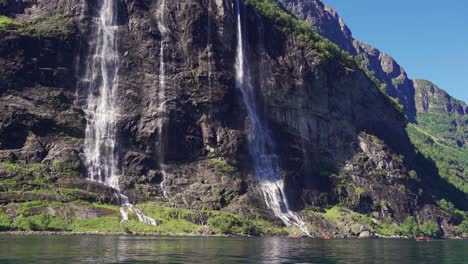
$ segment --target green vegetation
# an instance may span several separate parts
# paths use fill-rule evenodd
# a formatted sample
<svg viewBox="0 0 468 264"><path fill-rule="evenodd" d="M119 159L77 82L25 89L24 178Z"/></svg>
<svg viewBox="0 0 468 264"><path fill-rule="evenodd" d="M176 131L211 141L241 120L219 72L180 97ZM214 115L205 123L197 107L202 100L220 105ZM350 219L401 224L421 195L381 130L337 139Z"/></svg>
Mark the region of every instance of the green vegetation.
<svg viewBox="0 0 468 264"><path fill-rule="evenodd" d="M436 222L432 221L428 221L424 223L420 227L421 233L426 236L433 237L440 237L442 234L442 232L439 226Z"/></svg>
<svg viewBox="0 0 468 264"><path fill-rule="evenodd" d="M124 232L120 224L120 217L100 217L98 218L93 218L81 220L76 220L72 225L72 230L76 232Z"/></svg>
<svg viewBox="0 0 468 264"><path fill-rule="evenodd" d="M195 210L180 208L172 208L154 203L149 203L138 206L161 225L158 231L166 231L180 233L193 232L205 225L208 225L211 231L215 233L228 234L261 235L283 232L282 228L260 219L248 219L244 217L226 212L211 210Z"/></svg>
<svg viewBox="0 0 468 264"><path fill-rule="evenodd" d="M463 221L458 227L457 225L457 230L462 233L465 238L468 234L468 218L464 220Z"/></svg>
<svg viewBox="0 0 468 264"><path fill-rule="evenodd" d="M218 166L222 168L227 172L233 172L237 170L235 167L229 164L224 160L222 160L218 158L211 158L213 159L209 159L208 162L214 165Z"/></svg>
<svg viewBox="0 0 468 264"><path fill-rule="evenodd" d="M442 235L442 231L437 223L433 221L429 221L425 222L421 225L418 224L413 217L409 217L400 225L390 222L390 220L386 219L377 220L373 219L369 216L352 211L339 206L335 206L327 210L326 213L315 213L323 216L324 218L337 225L343 227L354 229L357 227L362 226L369 228L379 234L384 236L405 235L403 236L413 237L422 235L432 237L439 237ZM463 225L459 225L459 230L467 228Z"/></svg>
<svg viewBox="0 0 468 264"><path fill-rule="evenodd" d="M76 177L74 178L80 177L80 173L76 168L76 166L74 166L71 164L64 162L54 162L53 166L53 170L56 175L60 177Z"/></svg>
<svg viewBox="0 0 468 264"><path fill-rule="evenodd" d="M41 38L54 37L58 37L62 35L68 35L73 32L70 21L66 16L56 14L54 15L42 17L26 23L24 28L19 28L19 33L29 35L35 37Z"/></svg>
<svg viewBox="0 0 468 264"><path fill-rule="evenodd" d="M462 115L453 111L455 113L450 113L451 110L457 108L462 109L466 107L464 103L451 97L443 90L428 81L422 80L415 80L416 94L416 101L424 103L425 108L417 114L416 118L417 124L408 124L407 131L413 145L424 158L434 161L438 171L434 172L425 172L426 183L429 176L433 180L440 175L443 179L466 195L468 192L468 147L464 146L468 130L466 124L468 124L468 115ZM434 189L438 189L439 196L437 200L444 198L453 196L454 190L445 190L439 186L440 182L432 183ZM445 203L438 205L445 207L451 215L454 211L449 209ZM461 207L466 210L467 207L456 204L457 207ZM453 202L464 199L449 199ZM427 163L421 166L426 167Z"/></svg>
<svg viewBox="0 0 468 264"><path fill-rule="evenodd" d="M457 143L459 141L461 141L465 138L468 131L468 127L465 127L465 124L468 124L468 116L466 115L449 114L445 112L441 112L431 111L432 112L420 113L417 114L417 121L419 126L425 130L438 137L439 139L452 146L458 148ZM468 148L463 150L468 153Z"/></svg>
<svg viewBox="0 0 468 264"><path fill-rule="evenodd" d="M18 217L14 222L14 226L17 230L24 231L70 231L69 225L65 219L61 217L53 216L49 215L47 212L43 212L37 215L26 217Z"/></svg>
<svg viewBox="0 0 468 264"><path fill-rule="evenodd" d="M0 31L13 30L21 26L22 25L21 23L16 21L11 18L4 16L0 16Z"/></svg>
<svg viewBox="0 0 468 264"><path fill-rule="evenodd" d="M0 231L12 230L29 231L64 231L87 232L131 232L154 233L195 233L205 227L210 233L217 234L244 235L287 234L288 229L277 226L265 220L259 219L249 219L231 213L205 209L193 210L182 208L174 208L155 203L147 203L139 206L147 215L155 219L159 225L154 226L138 221L134 213L129 212L129 221L121 223L120 215L118 206L103 204L82 202L73 202L72 208L97 208L109 210L106 216L86 219L77 219L73 217L65 218L57 215L67 215L70 209L65 209L64 203L59 202L35 201L22 203L15 205L16 210L13 218L0 211ZM53 216L48 214L50 208L60 214Z"/></svg>
<svg viewBox="0 0 468 264"><path fill-rule="evenodd" d="M463 211L456 209L454 205L450 202L444 199L441 200L437 202L438 206L447 213L450 218L450 221L455 224L460 224L463 220L465 216L463 215L465 214Z"/></svg>
<svg viewBox="0 0 468 264"><path fill-rule="evenodd" d="M410 217L406 218L400 227L402 235L409 236L409 237L418 236L420 233L419 226L413 217Z"/></svg>
<svg viewBox="0 0 468 264"><path fill-rule="evenodd" d="M10 229L11 227L12 220L10 216L5 213L1 211L0 212L0 231L6 231Z"/></svg>
<svg viewBox="0 0 468 264"><path fill-rule="evenodd" d="M404 107L400 102L398 98L395 98L388 95L387 90L387 85L378 80L375 76L375 72L373 71L369 71L366 67L366 66L360 63L359 64L359 60L357 60L357 65L363 70L366 75L379 89L382 94L391 102L395 109L396 109L401 113L403 113L404 109Z"/></svg>
<svg viewBox="0 0 468 264"><path fill-rule="evenodd" d="M34 37L39 38L48 38L53 37L66 36L74 32L72 26L70 19L62 15L58 14L53 14L55 15L50 15L31 20L31 21L20 22L8 17L4 16L0 16L0 31L9 31L17 33L21 35L25 35Z"/></svg>
<svg viewBox="0 0 468 264"><path fill-rule="evenodd" d="M21 175L22 176L27 176L36 173L44 173L45 169L45 166L40 163L32 163L24 164L14 163L10 163L2 162L4 163L0 163L0 167L1 167L10 172Z"/></svg>
<svg viewBox="0 0 468 264"><path fill-rule="evenodd" d="M46 201L30 201L32 202L28 202L20 203L18 208L16 211L16 215L21 216L26 216L34 214L35 212L44 210L48 205L48 202Z"/></svg>
<svg viewBox="0 0 468 264"><path fill-rule="evenodd" d="M227 213L211 212L209 215L208 224L213 231L217 233L230 234L240 234L253 235L257 235L261 234L260 228L255 225L247 219L231 214Z"/></svg>
<svg viewBox="0 0 468 264"><path fill-rule="evenodd" d="M392 84L394 87L398 87L399 85L403 84L403 80L402 80L398 78L393 78L392 80Z"/></svg>
<svg viewBox="0 0 468 264"><path fill-rule="evenodd" d="M468 151L463 151L448 144L431 135L413 124L408 124L406 129L412 143L419 152L425 157L434 161L438 169L438 172L442 178L446 180L454 186L465 193L468 193L468 171L465 171L465 168L468 168ZM432 175L433 177L437 177L437 175Z"/></svg>

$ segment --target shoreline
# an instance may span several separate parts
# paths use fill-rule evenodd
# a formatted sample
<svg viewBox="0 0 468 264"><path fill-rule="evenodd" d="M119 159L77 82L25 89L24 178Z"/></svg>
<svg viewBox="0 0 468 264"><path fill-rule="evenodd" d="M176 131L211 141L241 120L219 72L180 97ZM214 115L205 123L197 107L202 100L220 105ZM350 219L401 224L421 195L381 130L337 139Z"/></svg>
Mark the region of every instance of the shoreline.
<svg viewBox="0 0 468 264"><path fill-rule="evenodd" d="M137 232L133 233L119 232L77 232L55 231L3 231L5 232L0 232L0 236L16 236L14 235L23 236L125 236L158 237L208 237L206 238L215 237L230 237L234 238L245 237L257 238L266 237L270 237L287 238L296 239L298 238L287 236L249 236L235 235L213 234L214 235L206 234L184 233L173 233L169 232L165 233L145 233ZM336 239L391 239L412 240L416 239L414 237L394 236L387 237L381 236L375 236L373 237L362 238L356 237L332 237L331 240ZM458 237L444 237L440 238L431 238L428 240L468 240L468 238ZM308 237L304 236L303 238L318 239L322 239L322 237Z"/></svg>
<svg viewBox="0 0 468 264"><path fill-rule="evenodd" d="M94 236L137 236L160 237L164 236L168 237L236 237L232 236L219 234L210 235L210 234L181 233L173 233L169 232L165 233L146 233L136 232L132 233L124 232L75 232L69 231L71 232L63 231L3 231L5 232L0 232L0 236L4 235L11 236L15 235L26 236L32 235L30 236L83 236L87 235Z"/></svg>

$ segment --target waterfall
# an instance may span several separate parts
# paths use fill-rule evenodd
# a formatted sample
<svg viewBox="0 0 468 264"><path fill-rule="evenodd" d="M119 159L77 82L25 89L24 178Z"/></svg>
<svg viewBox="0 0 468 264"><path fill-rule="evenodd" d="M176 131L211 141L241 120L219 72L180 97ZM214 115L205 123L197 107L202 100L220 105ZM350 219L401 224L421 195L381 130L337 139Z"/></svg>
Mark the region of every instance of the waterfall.
<svg viewBox="0 0 468 264"><path fill-rule="evenodd" d="M213 64L212 66L213 61L212 56L212 42L211 37L212 23L211 19L212 7L212 0L208 0L208 12L207 25L208 29L207 36L207 41L208 61L208 89L209 93L210 109L210 118L213 112L212 107L212 70Z"/></svg>
<svg viewBox="0 0 468 264"><path fill-rule="evenodd" d="M119 110L116 101L116 91L119 84L119 73L120 60L117 36L118 31L117 18L117 0L102 0L98 16L92 19L94 32L88 37L90 49L86 62L85 76L81 81L87 88L87 104L84 110L87 122L85 134L84 151L88 179L101 183L115 190L118 199L121 206L122 221L128 221L128 211L133 211L140 221L155 225L156 221L145 215L141 211L130 204L128 197L122 194L119 183L120 173L118 162L117 118Z"/></svg>
<svg viewBox="0 0 468 264"><path fill-rule="evenodd" d="M166 47L168 40L168 36L169 30L167 27L165 15L166 15L166 0L161 0L157 11L158 27L161 34L160 60L159 77L159 87L158 100L159 104L158 111L161 116L158 120L158 129L157 133L159 146L158 144L157 149L157 157L160 168L162 175L162 180L160 184L161 189L165 198L168 198L167 192L165 189L166 178L165 152L165 126L167 125L168 117L167 108L166 85L166 63L165 59Z"/></svg>
<svg viewBox="0 0 468 264"><path fill-rule="evenodd" d="M88 176L89 179L102 183L119 191L119 182L117 165L116 138L117 131L116 126L117 113L118 109L115 100L115 89L118 84L118 73L120 62L117 46L116 33L117 31L114 1L106 0L102 4L99 14L99 17L95 18L96 28L94 39L90 38L90 46L93 46L94 54L90 55L87 62L86 79L89 85L87 103L87 107L85 111L87 123L84 151Z"/></svg>
<svg viewBox="0 0 468 264"><path fill-rule="evenodd" d="M278 217L288 226L296 226L305 234L309 235L306 225L298 215L290 210L284 190L284 182L280 174L280 170L278 157L274 151L274 144L269 131L263 124L258 114L254 92L252 85L248 61L245 57L245 48L243 39L242 20L241 15L240 0L236 0L237 38L236 61L235 67L236 73L236 86L241 92L244 104L245 104L250 122L249 141L249 150L253 159L254 171L259 183L266 204L273 212Z"/></svg>

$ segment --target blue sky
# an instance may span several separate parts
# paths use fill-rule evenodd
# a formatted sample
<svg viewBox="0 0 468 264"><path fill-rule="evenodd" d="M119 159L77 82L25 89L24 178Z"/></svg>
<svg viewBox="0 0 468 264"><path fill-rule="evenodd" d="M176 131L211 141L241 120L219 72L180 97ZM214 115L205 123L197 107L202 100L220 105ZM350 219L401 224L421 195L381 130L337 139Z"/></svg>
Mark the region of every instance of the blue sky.
<svg viewBox="0 0 468 264"><path fill-rule="evenodd" d="M453 96L468 103L468 0L462 0L325 0L321 0L336 9L339 14L350 28L355 38L370 44L391 55L406 71L410 78L420 78L430 80Z"/></svg>

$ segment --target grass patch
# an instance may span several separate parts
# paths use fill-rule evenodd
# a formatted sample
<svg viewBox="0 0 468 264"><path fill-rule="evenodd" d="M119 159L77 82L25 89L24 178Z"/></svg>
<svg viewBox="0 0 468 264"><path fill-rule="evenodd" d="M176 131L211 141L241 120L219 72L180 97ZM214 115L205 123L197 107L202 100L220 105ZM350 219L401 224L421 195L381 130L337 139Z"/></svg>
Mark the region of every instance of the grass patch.
<svg viewBox="0 0 468 264"><path fill-rule="evenodd" d="M107 209L118 212L120 211L120 207L115 205L99 203L92 203L93 206L99 208Z"/></svg>
<svg viewBox="0 0 468 264"><path fill-rule="evenodd" d="M24 231L70 231L71 229L70 225L64 218L50 215L46 212L42 212L44 213L27 217L19 217L14 221L13 225L17 230Z"/></svg>
<svg viewBox="0 0 468 264"><path fill-rule="evenodd" d="M71 227L72 231L77 232L122 232L124 231L120 224L120 217L101 217L99 218L94 218L81 220L77 220L73 223Z"/></svg>
<svg viewBox="0 0 468 264"><path fill-rule="evenodd" d="M194 232L204 225L208 225L211 231L220 234L233 234L254 235L277 234L283 233L286 231L281 227L260 219L248 219L244 217L226 212L211 210L193 210L181 208L172 208L154 203L149 203L137 206L148 215L160 223L159 228L153 229L162 232L170 232L181 233Z"/></svg>
<svg viewBox="0 0 468 264"><path fill-rule="evenodd" d="M0 30L4 31L9 30L13 30L23 25L19 22L9 17L5 16L0 16Z"/></svg>
<svg viewBox="0 0 468 264"><path fill-rule="evenodd" d="M32 21L26 23L24 27L18 29L18 32L21 34L27 35L39 38L48 38L70 35L73 31L70 19L64 16L59 14L55 14L39 18Z"/></svg>
<svg viewBox="0 0 468 264"><path fill-rule="evenodd" d="M339 206L335 206L327 210L322 216L326 219L335 224L339 226L347 226L354 229L362 225L366 227L371 229L377 233L384 236L391 236L400 234L400 228L394 223L384 221L376 222L378 221L373 222L370 216L358 213Z"/></svg>
<svg viewBox="0 0 468 264"><path fill-rule="evenodd" d="M67 17L63 15L59 14L53 14L28 21L24 22L20 22L8 17L4 16L0 16L0 31L9 31L17 33L21 35L29 36L37 38L51 38L63 36L67 36L73 33L74 31L71 20Z"/></svg>
<svg viewBox="0 0 468 264"><path fill-rule="evenodd" d="M54 174L60 177L69 177L78 178L80 177L80 173L76 167L69 163L65 162L54 162L53 165L53 170Z"/></svg>
<svg viewBox="0 0 468 264"><path fill-rule="evenodd" d="M213 158L208 160L209 163L220 167L224 169L224 170L229 172L233 172L237 170L236 167L235 167L231 165L225 161L218 158Z"/></svg>
<svg viewBox="0 0 468 264"><path fill-rule="evenodd" d="M21 216L27 216L35 213L36 212L43 210L48 207L48 202L44 201L30 201L32 202L28 202L20 203L19 206L18 210L16 211L16 215Z"/></svg>

